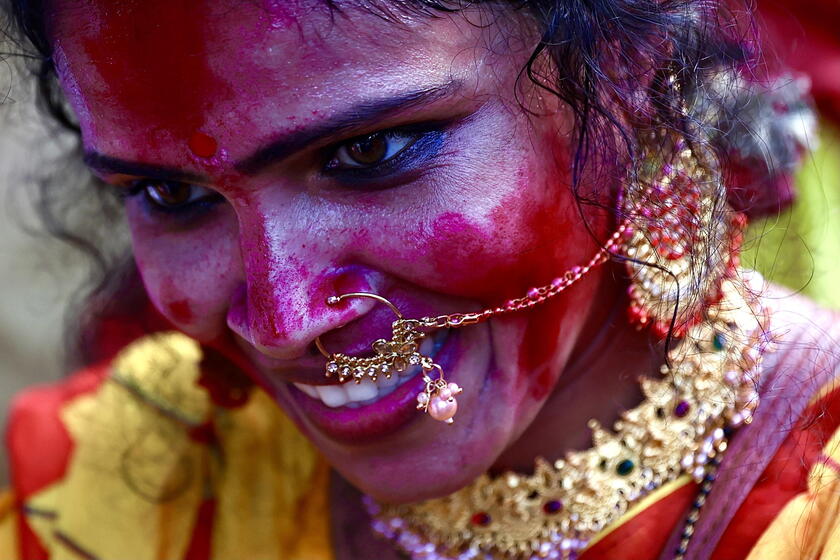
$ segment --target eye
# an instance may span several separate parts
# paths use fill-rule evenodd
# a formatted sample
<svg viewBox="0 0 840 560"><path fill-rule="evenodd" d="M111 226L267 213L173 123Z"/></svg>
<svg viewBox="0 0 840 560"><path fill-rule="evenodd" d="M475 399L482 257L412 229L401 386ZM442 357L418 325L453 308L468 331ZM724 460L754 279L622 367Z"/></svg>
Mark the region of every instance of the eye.
<svg viewBox="0 0 840 560"><path fill-rule="evenodd" d="M218 194L211 190L200 186L187 183L172 181L141 180L132 185L130 195L142 193L150 204L159 209L172 211L182 209L200 201L218 198Z"/></svg>
<svg viewBox="0 0 840 560"><path fill-rule="evenodd" d="M387 162L393 159L413 144L419 136L418 134L402 131L393 130L380 132L352 139L339 146L331 160L327 165L327 169L357 169L372 168Z"/></svg>

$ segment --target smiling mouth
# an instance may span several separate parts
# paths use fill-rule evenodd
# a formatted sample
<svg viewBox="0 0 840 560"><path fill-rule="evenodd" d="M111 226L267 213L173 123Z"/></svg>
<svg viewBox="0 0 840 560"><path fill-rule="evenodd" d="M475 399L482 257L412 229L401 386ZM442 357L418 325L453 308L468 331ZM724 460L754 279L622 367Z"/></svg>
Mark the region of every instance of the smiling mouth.
<svg viewBox="0 0 840 560"><path fill-rule="evenodd" d="M422 372L422 368L419 364L409 367L403 371L389 375L379 375L375 381L367 377L358 382L352 381L341 384L319 385L312 385L294 382L296 388L311 398L318 400L329 408L345 407L350 408L358 408L375 403L390 394L398 388L413 379ZM433 359L444 344L449 334L448 330L440 330L424 339L419 348L419 353Z"/></svg>

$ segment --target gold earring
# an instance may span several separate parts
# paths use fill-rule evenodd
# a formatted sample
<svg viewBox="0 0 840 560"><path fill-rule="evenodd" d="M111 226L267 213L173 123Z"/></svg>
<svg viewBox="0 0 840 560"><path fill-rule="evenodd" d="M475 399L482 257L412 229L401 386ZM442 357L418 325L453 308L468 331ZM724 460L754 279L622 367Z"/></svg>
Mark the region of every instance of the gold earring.
<svg viewBox="0 0 840 560"><path fill-rule="evenodd" d="M328 359L326 370L327 377L338 376L339 384L351 381L359 383L366 377L375 382L380 375L388 378L413 366L422 366L425 388L417 396L417 408L429 414L433 419L451 424L458 407L455 397L463 391L456 383L448 383L445 379L443 369L430 358L420 353L419 346L426 333L419 329L425 324L420 320L405 319L397 307L385 298L375 294L360 292L355 292L327 298L327 305L336 305L346 298L366 298L373 299L388 306L398 318L392 323L392 336L390 340L380 339L372 343L373 357L361 357L351 356L341 353L328 353L319 337L315 339L316 348ZM432 376L437 370L437 377Z"/></svg>
<svg viewBox="0 0 840 560"><path fill-rule="evenodd" d="M682 139L665 130L651 133L643 145L642 167L635 170L621 201L622 211L634 225L625 232L621 252L628 257L627 266L631 281L629 313L631 321L640 327L651 326L654 333L663 338L670 332L679 337L703 318L706 309L721 298L720 287L723 280L735 274L745 217L726 206L726 195L718 166L713 154L701 146L690 146Z"/></svg>

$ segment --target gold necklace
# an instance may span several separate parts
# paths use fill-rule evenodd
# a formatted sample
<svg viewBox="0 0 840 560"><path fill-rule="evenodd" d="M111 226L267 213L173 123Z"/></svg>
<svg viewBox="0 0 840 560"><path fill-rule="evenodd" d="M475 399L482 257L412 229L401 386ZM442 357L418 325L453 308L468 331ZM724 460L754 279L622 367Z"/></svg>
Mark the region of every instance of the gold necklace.
<svg viewBox="0 0 840 560"><path fill-rule="evenodd" d="M645 378L640 382L645 399L640 405L623 413L610 433L592 419L593 448L571 452L553 463L537 458L534 474L526 476L510 472L494 478L484 475L452 495L408 505L380 505L366 498L374 530L416 560L466 560L472 558L502 560L560 559L576 557L596 534L622 516L634 503L654 489L686 472L700 483L717 457L726 449L729 430L750 422L759 399L756 389L760 375L762 356L768 344L765 334L769 326L769 313L762 307L755 290L738 277L748 275L761 281L757 274L740 271L721 283L721 299L706 311L703 320L688 329L685 336L668 354L659 379Z"/></svg>

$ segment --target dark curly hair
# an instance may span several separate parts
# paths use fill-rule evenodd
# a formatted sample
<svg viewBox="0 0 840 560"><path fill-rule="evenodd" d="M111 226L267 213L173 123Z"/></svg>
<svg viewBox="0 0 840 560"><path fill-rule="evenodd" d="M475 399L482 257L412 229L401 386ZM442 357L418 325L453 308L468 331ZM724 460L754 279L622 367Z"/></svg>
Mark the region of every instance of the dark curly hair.
<svg viewBox="0 0 840 560"><path fill-rule="evenodd" d="M502 2L414 0L382 0L364 5L381 17L398 21L401 12L409 10L433 17L482 4L498 18L516 13L537 30L539 38L520 76L561 99L574 115L572 172L574 191L581 205L597 203L580 189L582 175L602 158L620 156L632 163L638 160L641 152L636 140L638 129L665 128L693 143L708 145L722 162L732 158L734 142L728 132L755 129L737 117L761 96L745 85L759 67L750 14L746 6L735 12L731 4L708 0L529 0ZM83 302L79 347L83 363L103 356L96 343L98 327L110 318L131 317L144 296L134 267L123 250L103 251L103 220L119 221L119 213L96 180L85 174L84 187L91 192L102 192L99 228L80 228L80 223L68 223L66 208L46 180L41 186L39 208L52 233L92 257L97 275ZM52 49L46 30L46 3L41 0L2 0L13 26L7 33L16 54L24 55L37 83L40 105L62 128L76 135L75 156L79 156L78 125L64 100L56 78ZM782 142L761 156L769 175L788 168L793 155L784 153L787 145ZM324 6L339 17L343 9L330 0L324 0ZM630 124L619 115L633 115ZM741 201L741 211L752 209Z"/></svg>

